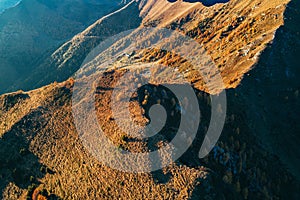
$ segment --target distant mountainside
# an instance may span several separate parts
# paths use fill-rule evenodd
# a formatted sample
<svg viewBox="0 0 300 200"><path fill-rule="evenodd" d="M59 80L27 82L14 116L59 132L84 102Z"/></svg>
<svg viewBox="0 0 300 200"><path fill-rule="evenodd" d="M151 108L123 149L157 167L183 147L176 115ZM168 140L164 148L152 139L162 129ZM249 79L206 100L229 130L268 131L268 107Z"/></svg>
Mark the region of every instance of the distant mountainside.
<svg viewBox="0 0 300 200"><path fill-rule="evenodd" d="M0 3L0 14L5 10L16 5L16 4L20 2L20 0L1 0Z"/></svg>
<svg viewBox="0 0 300 200"><path fill-rule="evenodd" d="M139 27L141 23L142 19L139 15L140 13L137 3L131 3L127 8L103 20L101 19L97 21L82 32L78 34L70 40L68 41L56 50L51 52L48 57L39 60L38 64L34 71L26 77L17 80L10 88L11 91L22 89L27 90L40 87L41 86L46 85L54 81L62 81L67 79L76 72L87 55L88 53L105 39L121 32Z"/></svg>
<svg viewBox="0 0 300 200"><path fill-rule="evenodd" d="M0 93L11 90L7 89L19 79L23 80L35 71L38 62L45 57L50 56L52 51L59 47L62 43L69 39L77 33L82 31L90 24L94 22L102 16L119 7L120 0L112 0L98 1L92 0L23 0L16 6L11 8L0 14Z"/></svg>
<svg viewBox="0 0 300 200"><path fill-rule="evenodd" d="M0 194L3 199L191 199L278 199L296 200L300 198L299 124L300 58L299 0L282 0L278 1L256 0L237 0L205 6L201 2L191 3L186 1L149 0L139 2L133 1L122 9L107 17L99 20L38 61L35 70L25 79L21 78L11 88L37 89L27 92L21 91L0 95ZM194 39L205 48L222 74L227 93L228 108L225 126L218 144L208 156L202 159L198 159L198 153L209 123L210 107L210 98L200 76L186 76L192 83L201 111L201 121L196 138L187 152L174 163L160 170L149 173L126 173L111 168L100 162L89 153L80 139L74 123L72 95L74 88L74 79L70 78L79 68L87 54L96 46L107 38L123 31L140 27L163 27L181 32ZM175 114L157 138L146 140L139 140L126 134L118 128L111 110L111 95L118 79L128 71L138 72L129 65L122 68L107 69L98 84L94 95L97 118L107 136L119 151L147 152L165 145L178 129L179 117ZM148 84L147 89L142 87L132 96L131 111L135 120L146 121L150 106L159 102L166 107L166 113L176 113L176 108L172 107L172 94L167 93L165 98L162 86ZM154 49L140 52L138 59L132 58L132 62L161 63L177 68L184 73L183 66L187 63L176 55L169 56ZM81 77L82 82L88 81L89 77ZM128 80L128 84L136 82L133 78Z"/></svg>

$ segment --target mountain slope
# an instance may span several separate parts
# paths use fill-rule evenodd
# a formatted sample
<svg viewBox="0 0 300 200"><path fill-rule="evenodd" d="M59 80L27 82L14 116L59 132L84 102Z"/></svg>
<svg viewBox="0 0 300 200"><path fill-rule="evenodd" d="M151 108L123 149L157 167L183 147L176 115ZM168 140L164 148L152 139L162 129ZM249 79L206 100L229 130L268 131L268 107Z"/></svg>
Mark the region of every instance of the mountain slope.
<svg viewBox="0 0 300 200"><path fill-rule="evenodd" d="M250 105L250 108L246 109L249 121L252 125L253 132L260 138L268 150L277 154L286 166L300 179L300 153L298 146L300 139L299 134L300 130L299 123L299 114L300 110L299 99L300 82L298 78L300 74L299 68L300 48L300 29L296 24L300 24L299 9L299 0L295 0L289 4L285 13L285 24L277 31L273 42L262 54L261 58L258 63L242 83L242 85L238 88L238 92L243 94L243 100L246 105Z"/></svg>
<svg viewBox="0 0 300 200"><path fill-rule="evenodd" d="M0 3L0 13L1 13L5 10L16 5L19 1L20 0L2 0Z"/></svg>
<svg viewBox="0 0 300 200"><path fill-rule="evenodd" d="M144 20L144 26L163 26L181 31L185 33L203 45L207 52L212 58L224 78L223 80L225 84L226 88L234 88L238 86L243 77L257 61L261 52L265 49L267 44L273 40L275 32L283 23L283 14L286 4L290 1L272 1L272 3L265 1L231 1L225 4L217 4L212 7L203 7L200 3L190 4L183 2L177 2L169 5L166 1L148 1L156 4L150 3L145 6L145 11L147 15ZM203 90L201 78L197 76L196 80L192 80L196 87ZM186 10L184 6L190 6ZM161 7L166 9L159 9Z"/></svg>
<svg viewBox="0 0 300 200"><path fill-rule="evenodd" d="M104 20L98 20L95 24L90 26L86 31L80 33L57 49L52 55L39 60L38 65L32 72L31 74L18 80L16 80L14 84L10 89L12 91L19 89L27 89L37 88L41 86L46 85L54 81L60 81L65 80L76 71L81 64L87 54L102 41L106 38L129 29L136 28L140 23L140 19L138 13L138 9L135 5L131 5L125 10L121 12L115 14L108 18ZM70 54L72 59L64 58L65 55ZM94 31L95 33L90 34L87 30ZM64 68L59 66L64 65Z"/></svg>
<svg viewBox="0 0 300 200"><path fill-rule="evenodd" d="M201 197L222 199L265 198L298 199L299 185L291 174L284 169L276 157L263 149L251 133L242 110L242 104L236 100L234 92L230 92L228 118L220 140L217 146L209 156L201 160L197 157L205 128L207 95L200 91L196 91L204 116L196 139L192 146L178 161L158 171L150 173L125 173L108 167L98 161L84 148L75 128L72 115L71 98L74 83L72 79L62 83L52 85L26 93L12 93L0 97L2 129L1 148L1 182L2 198L7 199L16 199L34 196L35 193L48 198L55 196L65 199L113 199L118 198L125 199L197 199ZM107 76L103 77L99 84L97 94L95 99L98 119L107 135L117 147L136 152L145 151L153 148L169 137L170 130L160 135L157 141L141 141L124 137L124 133L118 129L110 115L110 96L113 91L105 89L112 87L125 70L107 71ZM140 102L133 102L137 108L145 109ZM144 117L134 111L136 118ZM157 101L157 97L153 96L153 101Z"/></svg>
<svg viewBox="0 0 300 200"><path fill-rule="evenodd" d="M13 199L41 197L71 199L293 199L299 199L299 182L296 177L298 161L294 159L299 155L297 147L299 129L297 125L298 118L295 112L299 110L298 89L298 67L299 31L296 25L299 20L297 0L290 3L283 19L283 11L287 8L286 1L232 1L226 4L217 4L208 8L199 3L176 2L172 4L162 0L148 0L139 12L138 5L132 4L120 13L110 18L98 21L84 32L76 36L51 56L51 77L40 84L45 84L63 72L64 79L75 72L81 64L83 58L77 56L86 54L83 47L91 49L104 39L85 37L89 36L109 36L120 31L139 26L158 26L167 27L181 31L194 38L206 48L221 70L227 89L228 107L226 123L219 142L210 154L205 159L198 159L198 153L207 127L209 112L209 94L204 92L205 88L200 84L202 79L196 79L194 84L202 115L201 122L195 141L185 154L174 163L156 172L131 174L112 169L99 162L84 148L75 127L72 112L72 94L75 80L70 79L61 83L56 83L28 92L16 92L0 96L0 151L0 188L3 199ZM176 130L177 118L170 121L172 126L153 140L141 141L126 135L118 127L111 115L110 96L117 81L130 67L119 69L108 69L96 87L95 104L98 119L110 140L120 149L136 152L144 152L161 146L168 142ZM145 106L144 102L146 91L142 88L132 98L132 114L137 121L143 123L148 120L146 114L150 106L158 101L162 102L161 86L147 85L152 90ZM143 52L141 59L145 62L165 62L172 66L182 66L166 56L152 56L153 60L147 58L155 54L155 50ZM128 16L130 12L133 17L142 16L128 26L122 26L115 29L110 27L122 16ZM279 29L273 43L264 51L265 45L272 40L276 29L285 22L284 26ZM248 42L252 45L248 51L242 45ZM277 139L271 138L269 133L277 132ZM108 32L102 32L102 26L110 28ZM279 116L283 104L286 109L282 113L283 117ZM70 52L69 63L63 59ZM171 96L167 96L166 104L170 105ZM289 127L290 123L295 124L293 129ZM136 80L129 79L128 85ZM260 142L264 136L268 139ZM282 140L289 133L288 139ZM167 107L169 113L173 108ZM289 156L283 156L287 151Z"/></svg>
<svg viewBox="0 0 300 200"><path fill-rule="evenodd" d="M107 1L89 1L78 0L74 1L66 0L61 1L53 0L23 0L16 6L11 8L0 14L0 68L1 72L0 77L0 93L11 91L9 87L19 79L23 80L35 70L40 59L51 55L51 51L55 50L58 47L64 42L69 39L75 34L83 30L89 25L105 14L118 7L119 0Z"/></svg>
<svg viewBox="0 0 300 200"><path fill-rule="evenodd" d="M17 85L23 85L22 89L30 89L37 88L55 81L62 81L71 76L78 70L88 52L100 43L103 39L123 31L139 27L164 27L182 32L199 42L206 49L208 54L210 55L223 76L226 88L234 88L238 86L244 76L258 60L260 54L273 39L275 32L283 23L283 14L285 6L290 0L284 0L268 2L264 0L250 1L245 1L241 2L234 0L224 4L216 4L210 7L203 6L200 2L192 3L181 1L172 3L165 0L150 0L146 1L142 1L138 4L134 2L120 13L113 15L102 21L97 22L89 28L66 43L57 50L51 56L41 63L39 68L25 80L22 79L16 83L12 90L20 89ZM190 81L199 89L206 90L200 76L192 74ZM127 21L123 18L118 16L123 14L131 13ZM121 28L117 28L120 23L117 19L123 19ZM156 58L163 63L166 58ZM100 28L101 26L107 27L107 30ZM176 62L167 64L175 66ZM109 22L109 27L104 23ZM66 54L69 58L65 59Z"/></svg>

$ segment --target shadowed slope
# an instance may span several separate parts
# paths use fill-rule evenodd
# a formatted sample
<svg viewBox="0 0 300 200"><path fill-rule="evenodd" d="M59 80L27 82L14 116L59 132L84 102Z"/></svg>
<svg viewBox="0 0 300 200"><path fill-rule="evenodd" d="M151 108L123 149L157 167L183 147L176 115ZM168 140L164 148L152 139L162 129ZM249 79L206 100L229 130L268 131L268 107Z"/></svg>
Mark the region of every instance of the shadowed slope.
<svg viewBox="0 0 300 200"><path fill-rule="evenodd" d="M285 23L276 33L274 40L262 54L258 63L245 79L237 90L244 95L244 101L251 107L246 109L249 121L252 125L253 131L257 136L262 139L264 145L271 151L279 155L284 164L300 179L300 153L299 149L300 135L299 117L300 107L299 99L300 83L299 79L300 73L299 69L300 57L300 30L298 24L300 23L299 6L299 0L296 0L289 3L285 14Z"/></svg>
<svg viewBox="0 0 300 200"><path fill-rule="evenodd" d="M82 31L89 25L105 14L118 7L119 0L101 1L94 3L90 0L78 0L74 1L66 0L23 0L16 6L11 8L0 14L0 93L15 91L22 88L22 83L31 73L36 72L39 61L50 55L57 48L64 42L72 37L77 33ZM12 84L17 84L16 88L10 88ZM17 80L21 80L21 82L17 83Z"/></svg>

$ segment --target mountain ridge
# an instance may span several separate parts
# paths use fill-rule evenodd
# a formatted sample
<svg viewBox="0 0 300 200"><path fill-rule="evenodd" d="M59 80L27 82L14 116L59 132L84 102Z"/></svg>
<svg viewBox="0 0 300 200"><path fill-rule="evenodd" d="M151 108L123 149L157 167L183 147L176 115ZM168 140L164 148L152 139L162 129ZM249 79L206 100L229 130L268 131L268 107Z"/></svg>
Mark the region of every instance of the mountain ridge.
<svg viewBox="0 0 300 200"><path fill-rule="evenodd" d="M0 96L0 140L3 145L0 160L1 194L4 199L46 198L81 199L109 199L113 198L130 199L197 199L201 198L214 199L299 199L299 180L297 180L297 165L291 162L299 155L295 143L290 142L293 153L288 154L290 158L285 159L281 156L289 151L275 152L276 144L270 149L266 140L262 140L263 134L276 133L282 135L280 141L287 134L299 131L299 127L289 128L289 123L279 117L275 118L283 104L288 109L282 113L286 119L296 124L298 119L296 115L290 114L299 108L298 98L299 94L297 59L297 53L299 41L299 27L294 26L300 16L292 13L299 13L298 1L259 1L232 1L226 4L218 4L207 8L198 3L191 5L186 2L178 2L171 5L164 1L149 1L141 15L138 4L133 3L124 16L133 11L138 20L130 28L137 26L152 27L160 26L185 33L204 46L220 68L227 87L228 109L225 126L219 142L210 154L205 159L198 159L198 153L207 127L209 111L209 95L201 84L193 85L201 110L202 117L196 139L186 153L173 164L156 172L131 174L112 169L99 162L84 147L77 133L72 113L72 94L75 80L66 75L60 84L56 82L28 92L19 91ZM176 126L159 135L158 140L141 141L131 137L119 130L110 110L112 90L119 78L131 67L107 69L96 87L95 100L97 118L106 131L107 137L120 149L136 152L144 151L164 145L176 130ZM149 92L142 88L133 96L131 111L138 122L147 120L148 107L157 102L162 102L161 89L159 85L147 85ZM145 63L160 62L180 68L180 60L170 58L153 50L142 52L140 61ZM253 45L248 51L237 46L235 51L231 52L240 41L242 46L247 38ZM85 34L89 34L91 30L96 30L91 36L103 36L99 29L89 29ZM241 59L238 67L229 62L233 58ZM155 2L170 10L157 10ZM168 16L165 12L178 14L176 20ZM82 62L76 62L69 67L79 67ZM297 143L292 133L288 138ZM172 108L167 107L167 112L173 112ZM241 40L243 33L249 36ZM255 58L247 63L252 54ZM165 101L172 101L171 97L167 97ZM186 12L174 12L186 9ZM130 79L128 84L136 80ZM234 44L229 44L230 38ZM78 51L75 57L83 51ZM288 58L282 59L286 54ZM280 92L276 91L279 86Z"/></svg>
<svg viewBox="0 0 300 200"><path fill-rule="evenodd" d="M151 0L132 3L128 8L124 9L123 12L132 12L131 18L138 19L134 23L130 23L123 28L123 31L128 30L133 28L158 26L176 30L186 34L201 44L212 58L224 78L225 88L236 88L239 84L244 76L258 60L260 54L273 39L276 31L283 23L283 13L288 0L280 1L276 1L269 3L260 0L256 2L249 1L242 3L233 0L225 4L216 4L210 7L205 7L199 2L195 3L191 3L179 1L171 3L166 0ZM85 48L91 50L104 39L120 32L120 30L112 30L116 26L109 27L107 31L102 32L96 28L101 27L101 23L96 22L89 28L93 27L95 31L88 29L77 35L97 36L97 34L102 37L88 40L83 40L78 36L67 42L52 54L51 58L47 58L27 80L21 80L16 82L17 85L24 84L23 89L27 90L46 85L54 81L62 81L73 75L79 68L84 59L83 55L87 55ZM202 81L200 77L196 77L196 87L200 89L204 90ZM119 23L115 19L118 14L107 17L111 24ZM60 63L65 54L71 58L68 62ZM224 59L220 56L224 51L229 59ZM224 15L234 15L232 18L224 17ZM72 56L73 52L78 52L78 56ZM21 89L15 86L13 90ZM225 14L224 9L230 10ZM165 9L157 9L161 7Z"/></svg>

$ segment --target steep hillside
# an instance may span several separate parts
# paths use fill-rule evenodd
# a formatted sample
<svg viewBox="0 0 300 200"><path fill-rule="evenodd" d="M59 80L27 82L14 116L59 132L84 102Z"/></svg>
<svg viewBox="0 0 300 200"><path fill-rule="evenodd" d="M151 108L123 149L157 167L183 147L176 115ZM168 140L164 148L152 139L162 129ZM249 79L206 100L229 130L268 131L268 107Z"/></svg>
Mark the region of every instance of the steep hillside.
<svg viewBox="0 0 300 200"><path fill-rule="evenodd" d="M171 4L166 1L154 1L148 1L156 3L147 3L142 12L146 16L143 22L144 26L165 26L169 28L181 31L198 41L207 51L214 61L223 76L223 80L227 88L233 88L237 87L244 76L258 60L260 53L265 49L267 44L273 40L275 32L283 23L283 14L286 4L290 1L274 1L270 2L264 1L231 1L225 4L217 4L211 7L203 7L200 2L192 4L179 1L175 3ZM191 82L195 82L195 87L204 90L201 77L197 77ZM172 64L176 65L176 63L167 63Z"/></svg>
<svg viewBox="0 0 300 200"><path fill-rule="evenodd" d="M55 81L64 81L76 72L89 52L104 40L114 35L127 30L136 28L141 24L141 19L139 16L139 12L138 5L133 1L125 7L126 9L119 10L113 14L110 14L103 19L101 18L82 32L73 37L73 38L64 44L50 55L40 60L38 67L31 74L24 78L17 80L9 89L13 91L19 89L28 90L33 88L37 88Z"/></svg>
<svg viewBox="0 0 300 200"><path fill-rule="evenodd" d="M299 0L295 0L289 4L285 13L285 24L277 32L273 42L262 54L261 58L258 63L245 79L238 89L239 93L243 94L242 98L246 105L250 106L246 111L254 133L260 138L269 151L276 153L287 167L300 179L300 153L298 146L300 139L299 135L300 131L299 122L299 114L300 110L299 97L300 84L299 77L300 73L299 69L300 47L300 28L296 25L300 23Z"/></svg>
<svg viewBox="0 0 300 200"><path fill-rule="evenodd" d="M1 13L5 10L16 5L20 0L2 0L0 3L0 13Z"/></svg>
<svg viewBox="0 0 300 200"><path fill-rule="evenodd" d="M221 139L210 155L201 160L197 156L208 121L209 110L208 95L196 90L202 113L202 120L197 137L190 149L177 161L161 170L150 173L127 173L112 169L96 160L86 149L79 138L73 122L71 103L71 98L73 87L73 79L61 83L56 83L40 89L26 93L21 92L4 95L0 97L1 123L1 184L2 197L5 199L34 198L39 195L40 197L70 199L186 199L212 199L252 199L265 198L298 199L299 186L292 175L284 169L276 157L263 149L251 133L241 106L240 102L236 101L234 92L230 92L228 115ZM110 116L110 98L112 91L105 88L112 88L125 71L119 70L117 71L108 71L99 83L95 98L98 119L106 133L116 147L129 151L138 152L147 151L162 145L169 140L174 130L172 123L176 124L176 120L170 120L171 126L153 140L137 140L124 134L115 124L114 120ZM146 118L139 109L147 111L148 107L141 103L143 95L132 102L134 115L136 119ZM150 87L157 87L158 94L153 93L148 101L149 106L160 98L159 86L147 86ZM142 95L146 91L142 90L136 95ZM167 107L169 113L172 109Z"/></svg>
<svg viewBox="0 0 300 200"><path fill-rule="evenodd" d="M113 14L104 20L100 20L65 44L53 53L51 57L42 62L39 68L24 81L23 79L16 83L12 90L20 89L16 85L22 85L22 89L27 89L37 88L55 81L62 81L74 74L79 68L88 52L107 37L111 36L123 31L139 27L163 27L179 31L194 39L206 49L208 54L210 55L223 76L226 88L234 88L238 86L243 77L257 61L261 52L265 49L267 44L273 40L275 32L283 23L283 15L286 5L290 0L281 0L269 2L264 0L249 1L245 0L242 2L236 0L232 0L227 3L218 3L208 7L205 6L200 2L191 3L183 1L170 2L166 0L149 0L138 3L132 1L122 12ZM199 75L191 74L190 79L198 89L205 90L203 86L203 81ZM179 63L164 62L169 59L165 57L155 58L166 64L175 66Z"/></svg>
<svg viewBox="0 0 300 200"><path fill-rule="evenodd" d="M98 21L53 52L51 56L41 61L38 71L26 80L24 88L31 88L45 85L50 82L55 83L27 92L19 91L0 96L0 194L3 199L173 199L300 199L298 133L299 89L299 29L297 25L299 21L298 1L278 0L274 1L258 0L232 0L227 3L214 4L207 7L198 2L157 0L139 1L133 1L122 9ZM211 110L211 100L201 77L196 74L187 77L193 84L201 112L199 128L196 137L191 146L177 161L160 170L147 173L127 173L113 169L98 161L83 144L76 127L72 108L78 106L72 99L75 79L69 77L77 71L87 54L96 46L105 39L120 32L138 27L164 27L184 33L194 39L205 48L221 72L227 91L227 104L226 121L220 140L207 157L199 159L198 154L208 127ZM188 62L175 54L152 49L148 49L133 56L123 54L111 69L107 69L94 87L94 107L88 107L87 114L96 111L96 117L104 132L116 148L115 151L148 152L163 147L176 135L182 112L177 109L178 101L168 89L160 85L150 84L140 87L130 98L130 113L135 122L143 126L150 122L149 112L152 105L161 103L166 109L167 123L160 133L148 139L142 139L129 135L120 129L112 113L111 97L118 81L128 71L139 75L143 69L134 68L136 63L161 63L178 69L182 72L190 72ZM126 82L129 86L137 81L135 77L130 77ZM91 77L81 77L80 81L87 82ZM160 158L160 162L167 160L169 155ZM117 109L121 108L124 104L117 104ZM58 84L54 80L64 81Z"/></svg>
<svg viewBox="0 0 300 200"><path fill-rule="evenodd" d="M52 51L59 47L62 43L69 39L105 14L118 7L120 1L116 0L108 1L89 1L78 0L74 1L66 0L61 1L53 0L23 0L16 6L11 8L0 14L0 93L12 91L8 88L18 80L23 80L36 70L39 60L43 60L45 56L50 56ZM18 89L22 85L17 85Z"/></svg>

